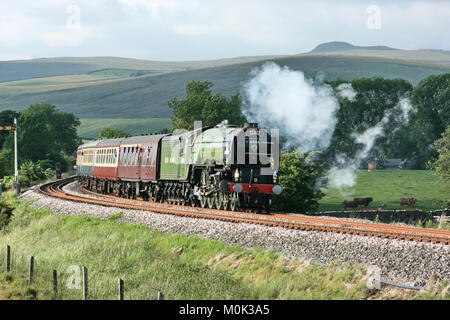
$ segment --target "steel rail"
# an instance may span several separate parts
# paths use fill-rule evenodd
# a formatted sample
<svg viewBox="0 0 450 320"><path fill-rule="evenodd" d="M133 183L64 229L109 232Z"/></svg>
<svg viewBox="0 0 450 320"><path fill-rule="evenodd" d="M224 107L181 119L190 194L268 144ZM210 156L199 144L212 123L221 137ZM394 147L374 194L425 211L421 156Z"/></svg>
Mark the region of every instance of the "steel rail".
<svg viewBox="0 0 450 320"><path fill-rule="evenodd" d="M320 218L314 217L303 217L282 215L278 214L272 215L262 215L247 213L241 213L234 211L228 211L189 207L177 205L166 205L150 202L154 206L142 205L143 200L133 200L93 193L105 199L95 199L68 194L62 190L62 187L75 180L76 176L41 185L38 190L42 193L51 196L78 202L90 203L99 205L119 207L127 209L143 210L166 214L198 218L210 219L237 223L241 222L274 227L280 227L298 230L311 231L334 232L354 235L371 236L391 239L410 240L425 242L430 242L448 244L450 243L450 231L440 232L443 230L428 229L422 228L398 226L391 226L383 224L357 222L345 220ZM106 201L106 199L111 197L120 200L124 200L131 203ZM273 218L284 219L282 220L274 220Z"/></svg>

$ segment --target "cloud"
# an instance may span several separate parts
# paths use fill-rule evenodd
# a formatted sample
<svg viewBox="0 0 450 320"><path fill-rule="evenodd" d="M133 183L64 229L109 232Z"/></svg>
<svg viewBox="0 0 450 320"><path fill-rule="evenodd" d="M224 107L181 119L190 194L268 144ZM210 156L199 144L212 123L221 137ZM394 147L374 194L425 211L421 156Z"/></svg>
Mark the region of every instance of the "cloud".
<svg viewBox="0 0 450 320"><path fill-rule="evenodd" d="M380 44L402 48L434 48L450 50L450 44L447 40L450 36L450 3L442 1L377 1L381 11L381 28L375 31L368 29L366 23L368 17L366 8L373 3L347 0L336 2L325 0L310 2L287 0L226 0L115 0L42 0L38 1L17 0L0 2L0 48L15 48L16 56L64 56L77 54L86 56L101 55L127 56L151 59L170 60L202 59L265 54L293 54L308 51L321 42L340 40L360 45L371 45ZM66 10L73 5L80 7L83 32L76 34L67 33L64 28L69 15Z"/></svg>
<svg viewBox="0 0 450 320"><path fill-rule="evenodd" d="M60 29L59 31L47 32L43 34L43 39L46 45L50 47L76 47L82 45L83 42L89 39L93 39L98 38L102 36L102 32L94 28L88 27L73 28L69 28L65 27Z"/></svg>

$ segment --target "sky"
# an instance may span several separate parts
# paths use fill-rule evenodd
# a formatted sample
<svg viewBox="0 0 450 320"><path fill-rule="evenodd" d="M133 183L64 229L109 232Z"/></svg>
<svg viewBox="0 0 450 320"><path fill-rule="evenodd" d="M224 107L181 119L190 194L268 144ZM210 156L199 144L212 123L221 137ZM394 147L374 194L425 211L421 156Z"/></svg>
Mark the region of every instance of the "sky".
<svg viewBox="0 0 450 320"><path fill-rule="evenodd" d="M450 50L450 1L394 1L382 0L378 1L322 0L311 1L287 0L13 0L0 0L0 61L63 56L113 56L166 61L201 60L260 55L286 55L307 52L320 43L332 41L343 41L358 45L383 45L403 49L437 49Z"/></svg>

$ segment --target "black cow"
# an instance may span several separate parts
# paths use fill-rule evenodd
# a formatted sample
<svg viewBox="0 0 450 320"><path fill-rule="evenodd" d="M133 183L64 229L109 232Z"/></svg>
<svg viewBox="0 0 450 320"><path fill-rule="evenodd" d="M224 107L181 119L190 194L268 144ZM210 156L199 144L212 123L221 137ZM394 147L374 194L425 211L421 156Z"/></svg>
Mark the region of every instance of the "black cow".
<svg viewBox="0 0 450 320"><path fill-rule="evenodd" d="M352 200L360 205L364 205L366 208L373 200L373 198L369 197L365 198L355 198Z"/></svg>
<svg viewBox="0 0 450 320"><path fill-rule="evenodd" d="M347 207L351 208L355 208L354 209L358 207L358 203L354 201L346 201L346 199L343 203L344 209L345 211Z"/></svg>

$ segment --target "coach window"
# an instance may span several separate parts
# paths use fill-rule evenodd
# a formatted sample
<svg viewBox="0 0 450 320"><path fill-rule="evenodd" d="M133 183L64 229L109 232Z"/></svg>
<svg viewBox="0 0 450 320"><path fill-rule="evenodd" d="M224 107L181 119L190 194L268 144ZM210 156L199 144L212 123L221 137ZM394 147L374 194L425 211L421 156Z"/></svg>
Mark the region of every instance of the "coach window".
<svg viewBox="0 0 450 320"><path fill-rule="evenodd" d="M154 147L150 146L149 153L149 164L152 164L153 166L154 162L154 155L155 151L154 153L153 148Z"/></svg>

